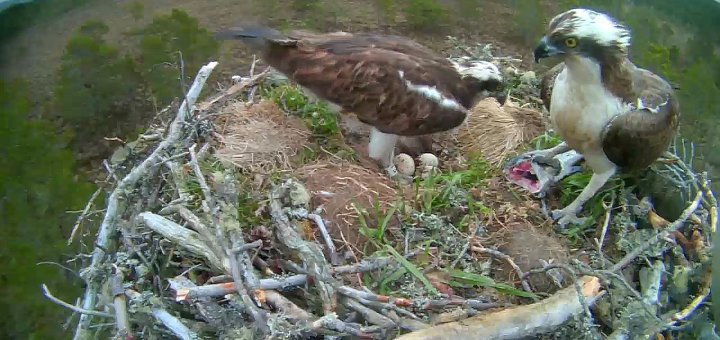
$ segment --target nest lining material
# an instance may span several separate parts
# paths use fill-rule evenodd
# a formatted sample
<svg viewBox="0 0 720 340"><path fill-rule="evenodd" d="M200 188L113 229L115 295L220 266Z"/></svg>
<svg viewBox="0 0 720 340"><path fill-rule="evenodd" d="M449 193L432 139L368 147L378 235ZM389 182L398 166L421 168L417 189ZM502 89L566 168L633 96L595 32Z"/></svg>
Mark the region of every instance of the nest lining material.
<svg viewBox="0 0 720 340"><path fill-rule="evenodd" d="M486 98L471 109L470 114L466 120L457 130L456 135L457 145L461 152L467 156L478 153L492 165L499 166L508 155L545 132L545 126L541 112L533 109L518 107L509 102L502 106L493 98Z"/></svg>
<svg viewBox="0 0 720 340"><path fill-rule="evenodd" d="M360 232L358 222L358 213L352 204L356 204L359 209L370 212L369 220L375 217L372 212L375 204L379 205L381 213L386 212L402 195L387 176L361 166L348 163L335 163L327 161L321 161L298 168L295 174L303 180L307 189L311 192L313 208L322 207L323 211L323 218L329 222L326 226L333 239L337 240L339 246L344 244L360 246L365 243L366 239ZM407 190L404 195L405 201L410 201L412 192Z"/></svg>
<svg viewBox="0 0 720 340"><path fill-rule="evenodd" d="M221 131L222 139L216 155L222 160L228 161L237 166L252 171L266 172L273 168L290 169L294 168L292 158L300 153L307 144L310 133L303 121L296 117L288 116L272 102L264 100L255 104L249 104L241 102L233 102L222 108L219 113L224 116L225 121Z"/></svg>

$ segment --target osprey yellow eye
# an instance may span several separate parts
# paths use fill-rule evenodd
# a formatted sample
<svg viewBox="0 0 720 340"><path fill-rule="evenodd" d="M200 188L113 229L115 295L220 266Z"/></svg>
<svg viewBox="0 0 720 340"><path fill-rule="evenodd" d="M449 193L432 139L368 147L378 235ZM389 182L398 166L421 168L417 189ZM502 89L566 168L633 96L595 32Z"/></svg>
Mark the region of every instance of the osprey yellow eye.
<svg viewBox="0 0 720 340"><path fill-rule="evenodd" d="M565 45L570 48L573 48L577 46L577 40L574 38L567 38L565 41Z"/></svg>

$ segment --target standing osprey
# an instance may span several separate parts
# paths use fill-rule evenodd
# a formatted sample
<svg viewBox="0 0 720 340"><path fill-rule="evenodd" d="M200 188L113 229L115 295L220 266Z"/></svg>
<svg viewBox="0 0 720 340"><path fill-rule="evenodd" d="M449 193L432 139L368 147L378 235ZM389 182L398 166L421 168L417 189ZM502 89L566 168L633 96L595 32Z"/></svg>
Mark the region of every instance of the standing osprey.
<svg viewBox="0 0 720 340"><path fill-rule="evenodd" d="M465 119L469 109L478 101L487 96L493 96L504 104L503 84L499 69L489 62L460 64L451 62L419 44L404 37L361 33L355 34L341 32L320 34L298 31L285 35L273 29L261 27L234 29L217 33L217 39L240 39L261 52L264 61L315 96L330 103L340 111L354 113L360 121L371 126L369 146L369 156L379 163L392 178L398 174L393 162L395 145L400 136L415 137L450 130L460 125Z"/></svg>
<svg viewBox="0 0 720 340"><path fill-rule="evenodd" d="M582 221L576 215L585 203L619 170L643 169L647 167L666 151L678 128L679 106L673 89L669 83L654 73L636 66L627 58L630 44L630 30L605 14L586 9L573 9L555 16L549 23L549 29L534 51L534 60L558 55L563 61L543 79L541 93L555 129L564 142L553 148L534 152L534 156L552 157L572 149L583 155L587 164L592 168L593 174L589 183L572 203L560 210L553 211L552 216L561 226Z"/></svg>

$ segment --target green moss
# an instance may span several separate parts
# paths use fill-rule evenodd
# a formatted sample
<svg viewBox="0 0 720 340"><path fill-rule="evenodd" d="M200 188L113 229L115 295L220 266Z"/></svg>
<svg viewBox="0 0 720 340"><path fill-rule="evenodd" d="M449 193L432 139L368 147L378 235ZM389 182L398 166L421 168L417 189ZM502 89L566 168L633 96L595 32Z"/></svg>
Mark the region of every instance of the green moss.
<svg viewBox="0 0 720 340"><path fill-rule="evenodd" d="M288 113L302 118L316 138L327 139L339 135L338 114L331 110L326 103L313 101L303 94L302 90L297 86L289 84L282 85L273 87L267 86L263 87L261 96L271 100L283 110Z"/></svg>

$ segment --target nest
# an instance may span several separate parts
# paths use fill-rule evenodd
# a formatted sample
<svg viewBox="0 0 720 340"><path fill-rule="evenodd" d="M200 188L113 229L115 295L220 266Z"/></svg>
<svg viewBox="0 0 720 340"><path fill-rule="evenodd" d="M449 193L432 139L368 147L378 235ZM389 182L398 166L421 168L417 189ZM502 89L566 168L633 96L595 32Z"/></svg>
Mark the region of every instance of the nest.
<svg viewBox="0 0 720 340"><path fill-rule="evenodd" d="M221 108L219 114L225 115L221 130L223 138L216 154L219 159L230 162L238 167L252 171L266 172L271 168L292 169L292 160L307 144L308 138L311 134L301 119L287 115L272 102L263 100L255 104L250 104L242 102L233 102Z"/></svg>
<svg viewBox="0 0 720 340"><path fill-rule="evenodd" d="M164 337L170 333L179 338L317 338L328 335L357 338L389 338L406 331L396 339L527 338L586 338L590 329L610 333L608 338L674 336L679 328L710 324L705 300L710 296L711 239L718 221L718 206L705 174L696 175L682 158L670 158L662 164L694 198L674 221L664 220L630 191L620 190L596 224L597 237L581 237L570 251L559 236L555 239L537 201L525 195L517 195L501 177L458 184L456 173L426 181L417 191L398 187L381 172L364 166L320 160L300 167L294 158L306 144L313 145L302 121L288 116L269 102L224 104L230 95L256 85L262 74L242 81L208 103L199 103L199 120L207 112L217 116L218 135L224 138L217 149L210 148L213 141L196 134L197 119L182 109L196 100L216 62L203 66L167 132L148 155L113 182L92 255L73 258L87 258L82 271L86 290L79 306L56 299L43 284L44 296L81 314L76 338L89 338L96 332L114 331L114 337ZM458 142L462 154L480 153L495 165L515 149L544 131L539 112L484 100L459 130ZM285 179L269 176L271 184L249 189L241 183L246 177L227 162L252 171L285 168L289 176ZM568 274L559 290L544 275L561 269ZM93 206L94 195L75 225L74 236L86 234L81 223ZM206 170L198 160L217 157L226 162ZM369 243L361 232L360 216L375 233ZM567 323L579 330L560 336L551 334ZM338 261L336 248L355 255ZM366 243L378 244L380 249L356 249ZM152 128L144 136L161 135L161 128ZM322 237L301 232L323 230ZM116 317L113 323L96 316ZM536 294L555 291L549 298Z"/></svg>
<svg viewBox="0 0 720 340"><path fill-rule="evenodd" d="M326 161L321 161L298 168L295 175L304 180L305 185L313 197L311 202L313 208L322 207L324 218L328 221L327 228L331 236L338 244L352 246L364 244L367 240L360 232L358 221L359 215L357 210L373 212L376 205L383 214L403 195L395 187L388 177L384 175L361 166L347 163L339 164ZM412 192L405 192L406 200L410 198ZM351 249L355 254L361 254L355 249ZM373 217L371 212L368 220L372 221Z"/></svg>
<svg viewBox="0 0 720 340"><path fill-rule="evenodd" d="M492 165L500 166L501 163L509 154L546 131L541 112L533 109L515 106L510 103L502 106L495 100L490 97L479 102L472 110L465 122L457 130L458 149L465 155L475 154L479 153Z"/></svg>

